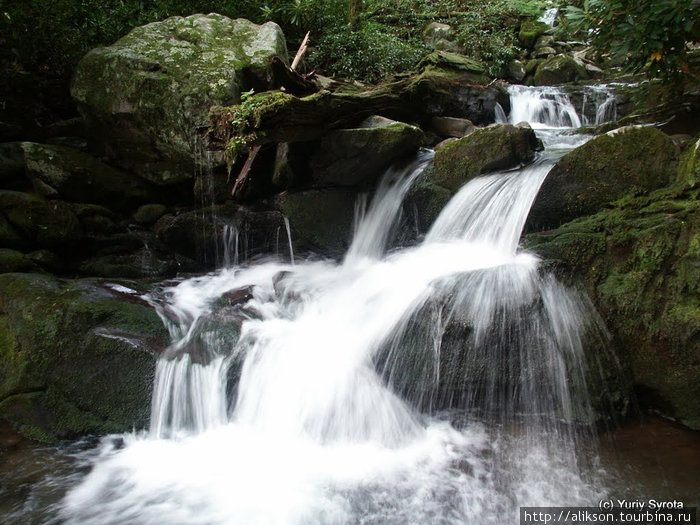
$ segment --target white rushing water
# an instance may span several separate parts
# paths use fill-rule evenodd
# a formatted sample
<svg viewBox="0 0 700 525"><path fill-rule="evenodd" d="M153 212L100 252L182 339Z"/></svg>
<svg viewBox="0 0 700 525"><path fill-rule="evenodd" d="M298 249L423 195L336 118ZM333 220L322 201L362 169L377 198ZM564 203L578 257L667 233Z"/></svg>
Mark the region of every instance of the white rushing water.
<svg viewBox="0 0 700 525"><path fill-rule="evenodd" d="M61 503L59 517L65 523L204 524L517 524L519 506L594 505L605 492L592 470L581 463L586 454L574 426L591 418L586 385L585 338L597 329L586 301L541 272L538 259L517 246L531 204L553 161L544 158L525 169L475 178L452 199L420 245L387 252L403 197L429 160L429 154L402 170L389 171L369 206L359 205L353 242L343 262L293 260L295 264L273 261L245 267L232 256L220 272L184 281L151 294L174 339L157 366L150 433L105 438L89 472ZM544 114L552 127L581 124L574 111L559 102L521 103L515 94L511 121Z"/></svg>

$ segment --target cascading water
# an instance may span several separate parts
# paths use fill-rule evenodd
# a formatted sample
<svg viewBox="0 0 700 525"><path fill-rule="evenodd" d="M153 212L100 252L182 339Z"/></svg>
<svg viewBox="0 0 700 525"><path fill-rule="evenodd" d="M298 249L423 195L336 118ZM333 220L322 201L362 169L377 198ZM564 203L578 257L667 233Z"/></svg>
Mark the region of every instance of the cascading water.
<svg viewBox="0 0 700 525"><path fill-rule="evenodd" d="M386 253L403 196L429 159L422 157L401 172L389 171L368 208L360 205L353 243L342 263L297 260L295 265L272 261L248 267L235 266L156 291L149 296L170 329L173 342L158 363L150 434L106 438L89 474L69 492L59 508L61 521L76 523L341 524L517 523L519 506L589 505L606 495L600 481L581 464L577 424L587 425L592 415L586 387L585 338L599 330L586 301L541 272L536 257L517 248L529 208L553 160L544 158L521 171L475 178L453 198L420 245ZM548 106L546 110L527 109L531 113L578 123L568 108ZM515 96L511 121L527 118Z"/></svg>

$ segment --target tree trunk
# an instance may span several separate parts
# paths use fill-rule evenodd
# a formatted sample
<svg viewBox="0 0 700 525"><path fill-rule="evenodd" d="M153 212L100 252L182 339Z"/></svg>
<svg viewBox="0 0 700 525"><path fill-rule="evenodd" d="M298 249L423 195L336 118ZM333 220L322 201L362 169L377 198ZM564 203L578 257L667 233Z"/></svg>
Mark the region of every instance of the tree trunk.
<svg viewBox="0 0 700 525"><path fill-rule="evenodd" d="M362 0L349 0L349 20L352 31L357 31L360 27L360 20L362 9Z"/></svg>

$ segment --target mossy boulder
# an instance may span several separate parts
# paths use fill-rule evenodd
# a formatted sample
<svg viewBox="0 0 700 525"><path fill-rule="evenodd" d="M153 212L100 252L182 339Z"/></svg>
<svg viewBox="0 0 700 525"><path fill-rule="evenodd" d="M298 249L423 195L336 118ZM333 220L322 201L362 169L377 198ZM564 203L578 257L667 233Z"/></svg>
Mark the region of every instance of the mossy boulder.
<svg viewBox="0 0 700 525"><path fill-rule="evenodd" d="M695 141L690 143L681 157L678 176L678 183L687 187L693 187L700 184L700 137Z"/></svg>
<svg viewBox="0 0 700 525"><path fill-rule="evenodd" d="M489 82L489 78L486 71L486 67L482 62L455 52L449 51L438 50L431 53L422 59L418 66L424 68L431 67L438 70L457 72L476 83L485 84Z"/></svg>
<svg viewBox="0 0 700 525"><path fill-rule="evenodd" d="M0 417L8 420L25 435L49 441L91 433L121 432L145 427L148 419L156 354L168 344L168 333L155 311L140 298L138 292L96 280L61 280L45 275L8 273L0 275ZM121 285L137 288L136 284L126 282Z"/></svg>
<svg viewBox="0 0 700 525"><path fill-rule="evenodd" d="M146 204L139 207L133 217L136 222L143 225L150 225L154 223L162 216L166 213L167 209L165 205L156 203L151 204Z"/></svg>
<svg viewBox="0 0 700 525"><path fill-rule="evenodd" d="M534 85L556 85L589 78L585 67L567 55L560 54L545 59L538 64L533 77L532 81ZM541 48L536 57L545 56L549 56L554 50L550 48Z"/></svg>
<svg viewBox="0 0 700 525"><path fill-rule="evenodd" d="M694 429L700 429L700 325L700 203L697 189L683 189L679 184L643 196L627 199L610 208L565 224L546 235L532 234L526 237L525 244L554 265L562 276L586 290L606 323L613 337L613 344L622 364L631 368L633 379L642 407L653 409Z"/></svg>
<svg viewBox="0 0 700 525"><path fill-rule="evenodd" d="M499 170L513 168L533 160L535 151L542 148L533 130L528 127L519 127L508 124L499 124L479 129L463 138L448 143L436 150L433 164L429 169L430 180L437 185L455 192L467 182L478 175Z"/></svg>
<svg viewBox="0 0 700 525"><path fill-rule="evenodd" d="M243 19L234 20L213 13L208 15L198 14L186 17L173 17L137 28L111 46L91 50L79 63L72 81L71 92L88 127L93 147L117 164L159 184L170 184L185 181L192 177L197 159L197 130L208 125L208 109L214 105L234 104L240 101L240 94L251 89L261 91L271 87L270 58L276 55L287 61L286 43L281 28L272 22L257 25Z"/></svg>
<svg viewBox="0 0 700 525"><path fill-rule="evenodd" d="M347 188L330 188L295 192L284 192L278 195L275 200L276 207L289 219L294 245L303 250L311 250L326 255L340 257L344 254L351 242L357 192Z"/></svg>
<svg viewBox="0 0 700 525"><path fill-rule="evenodd" d="M84 203L99 204L114 210L127 210L147 201L155 192L155 187L137 176L114 169L88 154L65 146L41 144L26 142L21 144L24 152L27 177L32 181L35 192L47 198Z"/></svg>
<svg viewBox="0 0 700 525"><path fill-rule="evenodd" d="M525 48L532 49L540 36L541 36L551 28L546 23L532 20L526 20L521 25L518 35L518 39L521 45Z"/></svg>
<svg viewBox="0 0 700 525"><path fill-rule="evenodd" d="M25 256L22 252L15 250L4 248L0 248L0 273L31 271L38 269L33 262Z"/></svg>
<svg viewBox="0 0 700 525"><path fill-rule="evenodd" d="M318 149L311 159L312 177L315 185L323 187L328 186L359 186L373 183L393 161L400 157L416 151L425 141L424 133L418 127L377 116L373 116L363 120L356 128L335 130L324 137L321 141Z"/></svg>
<svg viewBox="0 0 700 525"><path fill-rule="evenodd" d="M5 220L0 222L0 235L10 248L48 248L75 245L83 236L83 228L71 205L61 201L50 201L36 195L22 192L6 190L0 190L0 212Z"/></svg>
<svg viewBox="0 0 700 525"><path fill-rule="evenodd" d="M595 213L607 204L623 197L660 188L675 180L678 166L676 147L669 136L651 127L625 127L595 138L564 156L552 169L545 180L531 209L527 226L530 231L554 228L577 217Z"/></svg>

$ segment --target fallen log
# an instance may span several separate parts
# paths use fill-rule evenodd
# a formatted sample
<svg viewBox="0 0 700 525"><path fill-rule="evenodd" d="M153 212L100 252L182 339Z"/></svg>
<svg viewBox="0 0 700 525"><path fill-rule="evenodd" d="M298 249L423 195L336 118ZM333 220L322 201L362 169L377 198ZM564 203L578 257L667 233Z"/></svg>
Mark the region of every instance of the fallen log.
<svg viewBox="0 0 700 525"><path fill-rule="evenodd" d="M466 118L478 125L494 122L494 109L497 101L508 110L508 96L500 85L486 86L474 81L474 74L462 71L446 71L429 67L420 74L361 91L334 92L323 91L301 98L279 91L256 94L235 107L213 107L210 112L209 144L211 149L225 149L229 162L234 162L238 155L252 146L268 143L297 142L318 139L330 130L354 125L367 117L375 114L402 121L422 123L435 116L448 116Z"/></svg>

